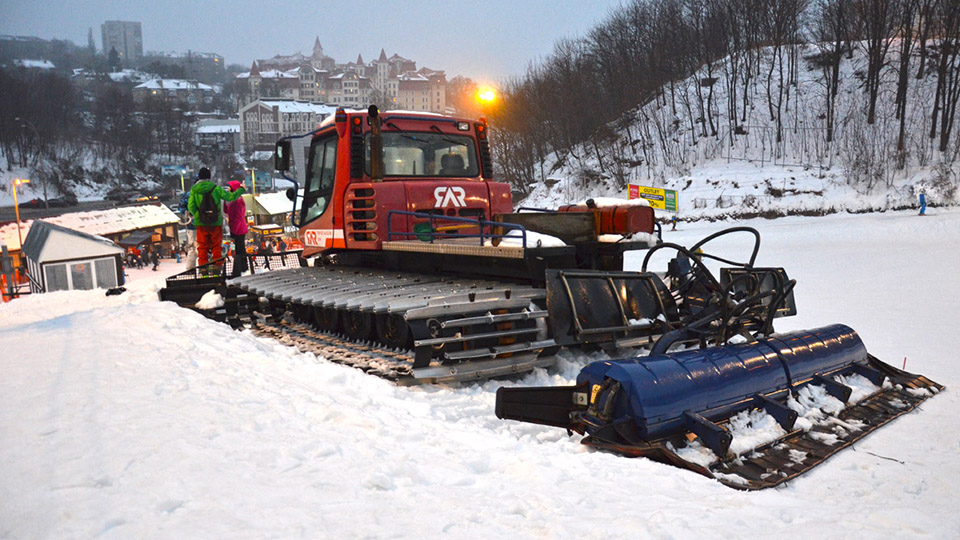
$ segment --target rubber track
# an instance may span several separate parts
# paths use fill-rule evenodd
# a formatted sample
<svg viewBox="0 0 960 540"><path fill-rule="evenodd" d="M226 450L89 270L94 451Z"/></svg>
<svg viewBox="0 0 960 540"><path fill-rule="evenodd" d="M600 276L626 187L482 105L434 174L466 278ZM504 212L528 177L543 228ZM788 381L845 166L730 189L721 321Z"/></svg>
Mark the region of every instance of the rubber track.
<svg viewBox="0 0 960 540"><path fill-rule="evenodd" d="M284 344L295 347L302 352L308 352L336 363L353 367L373 375L401 384L418 384L412 375L412 366L414 358L409 351L400 352L355 342L318 331L306 325L282 320L266 320L258 319L251 322L249 328L255 335L274 339Z"/></svg>

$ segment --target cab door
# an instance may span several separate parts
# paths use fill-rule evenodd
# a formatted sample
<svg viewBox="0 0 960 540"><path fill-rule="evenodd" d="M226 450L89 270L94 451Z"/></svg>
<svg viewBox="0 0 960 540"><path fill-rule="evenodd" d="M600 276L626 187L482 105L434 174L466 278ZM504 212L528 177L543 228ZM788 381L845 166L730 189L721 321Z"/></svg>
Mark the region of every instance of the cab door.
<svg viewBox="0 0 960 540"><path fill-rule="evenodd" d="M303 202L301 210L301 240L305 248L304 255L308 256L330 248L345 247L342 228L336 227L334 198L335 192L338 137L334 131L315 138L311 143Z"/></svg>

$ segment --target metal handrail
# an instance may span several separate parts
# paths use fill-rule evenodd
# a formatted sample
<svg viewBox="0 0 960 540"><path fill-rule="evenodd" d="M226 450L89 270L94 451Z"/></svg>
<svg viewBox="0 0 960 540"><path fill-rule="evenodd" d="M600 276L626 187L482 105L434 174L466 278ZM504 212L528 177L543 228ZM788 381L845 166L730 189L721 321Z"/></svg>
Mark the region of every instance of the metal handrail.
<svg viewBox="0 0 960 540"><path fill-rule="evenodd" d="M446 237L453 236L457 238L479 238L482 245L485 239L503 239L508 238L508 234L496 234L492 232L484 233L484 227L500 227L511 230L521 230L522 248L527 249L527 230L523 225L505 222L493 222L480 219L475 219L421 212L414 212L398 210L390 210L387 215L387 239L392 240L396 237L404 238L429 236L429 243L433 243L438 237ZM431 232L398 231L392 231L393 215L401 215L408 216L429 221ZM480 228L480 234L451 234L447 232L436 232L436 220L474 224Z"/></svg>

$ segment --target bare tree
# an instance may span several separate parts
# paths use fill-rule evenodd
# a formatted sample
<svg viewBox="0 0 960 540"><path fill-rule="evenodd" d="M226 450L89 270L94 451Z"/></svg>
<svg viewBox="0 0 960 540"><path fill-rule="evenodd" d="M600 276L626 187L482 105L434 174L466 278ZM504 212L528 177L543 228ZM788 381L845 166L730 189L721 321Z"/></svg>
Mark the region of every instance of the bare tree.
<svg viewBox="0 0 960 540"><path fill-rule="evenodd" d="M897 28L897 4L899 0L854 0L854 11L857 16L859 35L865 42L865 48L867 56L867 68L865 86L868 98L867 123L871 125L875 123L876 115L876 104L881 78L881 71L886 61L886 57L894 34Z"/></svg>
<svg viewBox="0 0 960 540"><path fill-rule="evenodd" d="M827 143L833 142L836 116L836 99L839 87L839 74L843 51L850 46L849 11L849 0L819 0L817 7L818 16L814 20L814 36L820 52L819 62L824 76L825 90L825 119L826 129L825 138Z"/></svg>
<svg viewBox="0 0 960 540"><path fill-rule="evenodd" d="M899 50L897 90L895 102L896 110L896 117L899 121L897 144L897 165L901 170L906 164L905 145L907 96L909 82L910 60L914 43L913 26L919 7L919 0L901 0L899 7L898 22Z"/></svg>
<svg viewBox="0 0 960 540"><path fill-rule="evenodd" d="M960 4L955 0L937 0L932 12L935 19L937 32L941 36L937 40L937 51L939 55L936 72L937 80L931 123L930 139L934 139L937 135L938 118L939 120L939 150L944 153L948 147L949 138L951 134L956 113L957 104L960 99Z"/></svg>

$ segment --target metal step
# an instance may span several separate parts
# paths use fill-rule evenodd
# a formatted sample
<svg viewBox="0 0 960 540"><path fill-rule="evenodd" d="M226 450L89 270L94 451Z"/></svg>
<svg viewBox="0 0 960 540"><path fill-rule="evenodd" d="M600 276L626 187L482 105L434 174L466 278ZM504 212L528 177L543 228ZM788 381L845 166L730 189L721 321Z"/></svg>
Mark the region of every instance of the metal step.
<svg viewBox="0 0 960 540"><path fill-rule="evenodd" d="M506 354L512 354L529 351L538 351L555 346L557 344L552 340L545 340L541 341L525 342L514 344L444 353L443 357L449 360L458 361L489 357L494 357Z"/></svg>

